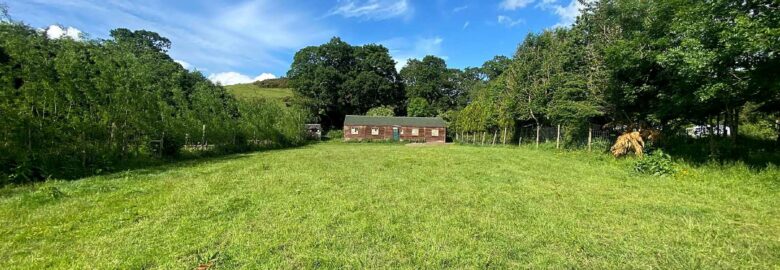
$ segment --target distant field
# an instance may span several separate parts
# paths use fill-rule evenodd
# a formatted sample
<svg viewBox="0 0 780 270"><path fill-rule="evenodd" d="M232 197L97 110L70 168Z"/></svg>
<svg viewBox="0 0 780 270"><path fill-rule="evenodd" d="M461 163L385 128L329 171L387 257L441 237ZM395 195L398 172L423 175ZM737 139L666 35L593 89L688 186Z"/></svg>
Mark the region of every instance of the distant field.
<svg viewBox="0 0 780 270"><path fill-rule="evenodd" d="M251 100L264 98L267 99L281 99L285 97L289 97L293 96L292 89L288 88L261 88L253 84L239 84L235 85L226 86L227 90L238 98L245 100Z"/></svg>
<svg viewBox="0 0 780 270"><path fill-rule="evenodd" d="M190 269L210 261L219 269L248 268L490 268L593 269L616 268L655 269L772 269L780 265L780 176L777 167L754 173L741 166L692 168L687 167L674 177L661 178L632 173L630 159L616 160L608 155L583 152L561 152L528 148L497 148L466 146L410 147L392 144L367 144L324 143L293 149L269 151L182 163L72 181L58 181L0 189L0 255L4 268L53 269Z"/></svg>

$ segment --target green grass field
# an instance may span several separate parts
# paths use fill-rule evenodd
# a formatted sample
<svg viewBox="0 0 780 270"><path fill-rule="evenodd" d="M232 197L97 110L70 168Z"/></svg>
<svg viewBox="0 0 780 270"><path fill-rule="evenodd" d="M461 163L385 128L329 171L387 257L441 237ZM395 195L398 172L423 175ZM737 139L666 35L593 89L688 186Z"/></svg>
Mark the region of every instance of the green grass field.
<svg viewBox="0 0 780 270"><path fill-rule="evenodd" d="M777 268L780 263L780 170L774 167L758 172L749 172L743 166L685 168L674 177L657 177L633 174L629 160L613 160L609 155L516 148L496 148L465 146L413 147L391 144L322 143L294 149L278 150L193 161L72 181L49 181L38 185L13 186L0 189L0 252L4 268L191 269L210 260L217 269L250 268L474 268L691 268Z"/></svg>
<svg viewBox="0 0 780 270"><path fill-rule="evenodd" d="M280 100L284 98L293 96L292 89L286 88L261 88L255 85L250 83L251 84L238 84L234 85L226 86L226 88L231 94L235 95L238 99L249 100L254 100L263 98L267 99L276 100Z"/></svg>

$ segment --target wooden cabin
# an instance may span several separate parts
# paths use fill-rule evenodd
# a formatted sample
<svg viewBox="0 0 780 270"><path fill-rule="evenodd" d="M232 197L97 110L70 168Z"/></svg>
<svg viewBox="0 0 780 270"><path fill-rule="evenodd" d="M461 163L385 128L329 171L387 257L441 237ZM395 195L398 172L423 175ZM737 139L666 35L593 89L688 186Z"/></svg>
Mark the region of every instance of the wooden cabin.
<svg viewBox="0 0 780 270"><path fill-rule="evenodd" d="M343 130L345 141L361 141L365 140L384 141L424 142L431 143L444 143L446 140L446 122L439 117L397 117L367 116L349 115L345 118Z"/></svg>

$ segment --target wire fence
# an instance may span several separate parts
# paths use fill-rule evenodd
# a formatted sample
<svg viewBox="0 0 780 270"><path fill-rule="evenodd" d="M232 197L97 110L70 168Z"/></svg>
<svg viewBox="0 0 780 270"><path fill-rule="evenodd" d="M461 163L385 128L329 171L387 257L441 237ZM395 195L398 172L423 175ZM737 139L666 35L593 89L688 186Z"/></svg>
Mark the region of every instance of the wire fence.
<svg viewBox="0 0 780 270"><path fill-rule="evenodd" d="M555 144L557 148L569 148L586 147L590 149L598 149L607 147L624 131L617 129L612 129L604 128L594 125L585 130L575 129L569 129L562 126L524 126L512 131L504 130L498 130L478 132L456 133L455 135L454 142L466 144L483 145L520 145Z"/></svg>

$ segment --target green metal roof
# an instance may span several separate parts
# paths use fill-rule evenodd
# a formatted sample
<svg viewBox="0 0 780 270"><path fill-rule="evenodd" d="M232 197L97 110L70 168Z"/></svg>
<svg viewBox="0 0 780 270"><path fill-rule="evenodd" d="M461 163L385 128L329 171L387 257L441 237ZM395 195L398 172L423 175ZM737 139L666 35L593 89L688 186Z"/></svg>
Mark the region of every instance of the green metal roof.
<svg viewBox="0 0 780 270"><path fill-rule="evenodd" d="M446 123L441 117L396 117L374 116L347 115L343 124L352 126L355 125L361 126L365 125L384 126L391 126L395 125L402 126L429 127L446 127Z"/></svg>

